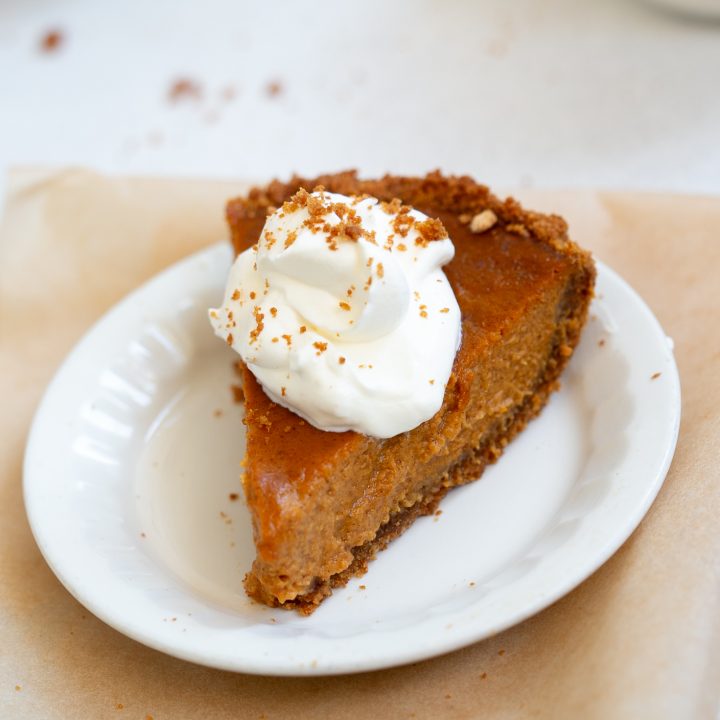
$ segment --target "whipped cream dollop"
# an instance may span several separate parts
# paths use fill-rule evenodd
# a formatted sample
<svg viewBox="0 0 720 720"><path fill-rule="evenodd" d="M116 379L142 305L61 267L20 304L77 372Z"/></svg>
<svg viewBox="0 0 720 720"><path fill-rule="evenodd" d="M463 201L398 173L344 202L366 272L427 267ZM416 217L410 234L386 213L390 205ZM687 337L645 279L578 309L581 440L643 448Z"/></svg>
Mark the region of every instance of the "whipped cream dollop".
<svg viewBox="0 0 720 720"><path fill-rule="evenodd" d="M370 197L349 197L320 190L310 193L302 190L268 217L257 244L239 255L231 269L222 306L208 311L216 334L236 350L272 400L291 410L316 427L326 431L353 430L374 437L387 438L412 429L433 416L440 409L461 336L460 309L442 267L454 257L454 247L441 222L396 201L387 204Z"/></svg>

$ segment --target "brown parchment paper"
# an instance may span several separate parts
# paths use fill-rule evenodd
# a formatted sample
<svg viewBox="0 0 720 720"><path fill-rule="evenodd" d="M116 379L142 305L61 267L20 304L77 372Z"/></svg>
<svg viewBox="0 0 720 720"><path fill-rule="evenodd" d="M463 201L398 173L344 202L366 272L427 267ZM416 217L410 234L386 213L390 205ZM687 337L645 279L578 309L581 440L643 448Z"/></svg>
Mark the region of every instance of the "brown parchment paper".
<svg viewBox="0 0 720 720"><path fill-rule="evenodd" d="M21 491L22 459L29 425L42 392L63 358L87 328L128 291L174 261L225 236L223 205L227 197L246 188L243 183L113 178L71 168L63 171L21 170L10 174L0 241L0 718L19 718L307 718L715 718L720 675L720 198L578 191L525 192L520 195L530 206L566 215L574 237L624 276L647 301L675 342L683 393L683 418L676 456L662 491L643 523L617 554L579 588L537 616L493 638L445 656L404 667L352 676L307 679L258 677L217 671L171 658L132 641L97 620L66 592L40 557L25 516Z"/></svg>

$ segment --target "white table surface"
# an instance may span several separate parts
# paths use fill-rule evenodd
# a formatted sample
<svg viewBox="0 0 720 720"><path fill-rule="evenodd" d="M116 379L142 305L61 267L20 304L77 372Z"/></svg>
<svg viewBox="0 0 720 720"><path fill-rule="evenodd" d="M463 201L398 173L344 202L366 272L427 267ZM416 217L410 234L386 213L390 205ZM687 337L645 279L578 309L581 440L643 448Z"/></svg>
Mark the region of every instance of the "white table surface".
<svg viewBox="0 0 720 720"><path fill-rule="evenodd" d="M332 2L241 2L237 0L92 2L88 0L3 0L0 4L0 171L17 164L86 165L110 172L257 178L358 167L365 175L388 171L416 173L435 168L470 173L490 184L507 187L592 187L720 193L720 25L679 17L633 0L456 0ZM170 102L169 87L183 77L199 83L203 97ZM45 31L60 28L65 39L55 53L38 50ZM279 82L282 91L272 97L266 90L270 82ZM229 87L237 94L230 101L223 95Z"/></svg>

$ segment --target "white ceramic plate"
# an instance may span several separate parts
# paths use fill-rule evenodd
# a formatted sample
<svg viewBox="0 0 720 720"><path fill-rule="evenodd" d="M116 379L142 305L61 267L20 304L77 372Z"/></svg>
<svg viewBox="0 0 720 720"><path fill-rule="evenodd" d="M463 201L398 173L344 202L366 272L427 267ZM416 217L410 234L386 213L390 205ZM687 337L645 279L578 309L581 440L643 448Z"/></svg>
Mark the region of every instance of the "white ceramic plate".
<svg viewBox="0 0 720 720"><path fill-rule="evenodd" d="M231 257L225 244L210 248L168 269L117 305L78 344L52 382L37 413L27 447L24 478L26 508L38 545L54 572L77 599L105 622L136 640L180 658L228 670L280 675L345 673L396 665L453 650L498 632L538 612L579 584L615 552L640 522L660 488L675 448L680 414L679 382L670 342L645 304L611 269L599 264L598 291L582 341L564 376L562 389L479 482L453 491L443 500L441 516L420 519L371 564L367 575L333 594L311 618L260 606L245 598L241 581L253 558L251 527L242 499L230 500L230 493L241 493L239 463L245 449L241 407L231 399L233 353L212 335L205 310L219 301Z"/></svg>

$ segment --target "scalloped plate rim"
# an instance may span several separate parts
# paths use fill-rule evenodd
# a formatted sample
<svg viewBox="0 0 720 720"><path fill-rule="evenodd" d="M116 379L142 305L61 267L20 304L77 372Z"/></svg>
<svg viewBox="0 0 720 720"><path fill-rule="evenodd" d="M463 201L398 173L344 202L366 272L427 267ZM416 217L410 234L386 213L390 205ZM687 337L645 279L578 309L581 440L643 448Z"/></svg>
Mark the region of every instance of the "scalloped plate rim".
<svg viewBox="0 0 720 720"><path fill-rule="evenodd" d="M664 442L652 455L652 471L644 482L642 496L605 538L592 556L550 589L546 588L524 602L521 609L494 623L490 630L473 616L472 606L457 613L423 620L427 629L450 620L460 625L461 632L445 632L422 642L412 641L413 632L398 643L404 632L385 631L395 647L388 651L388 643L365 642L361 654L336 651L337 639L326 639L330 656L323 656L322 650L297 657L291 655L283 659L265 650L231 658L225 654L216 657L212 652L162 638L145 627L142 619L123 617L104 599L98 599L79 589L68 566L68 558L58 556L53 547L53 539L43 524L42 483L35 469L36 458L43 452L43 437L54 410L53 404L71 367L82 360L83 354L96 343L102 330L135 314L132 324L142 326L142 314L137 309L138 300L161 283L171 282L194 266L207 266L228 264L231 256L226 243L218 243L180 261L149 280L118 303L94 324L72 350L49 385L37 410L28 439L24 467L24 493L26 509L34 537L49 566L71 594L103 621L129 637L165 653L190 661L226 670L273 675L325 675L373 670L428 658L455 650L507 629L542 610L575 588L611 557L632 533L647 512L660 489L671 463L679 431L680 413L680 386L676 364L669 348L664 356L663 379L665 398L663 425L665 432ZM660 325L646 304L622 278L601 262L597 261L599 278L621 294L657 341L658 354L667 339ZM318 641L301 633L294 641L298 651L304 651ZM414 636L422 634L416 627Z"/></svg>

